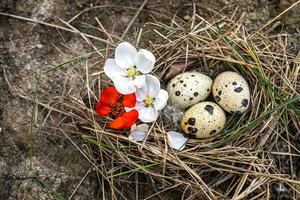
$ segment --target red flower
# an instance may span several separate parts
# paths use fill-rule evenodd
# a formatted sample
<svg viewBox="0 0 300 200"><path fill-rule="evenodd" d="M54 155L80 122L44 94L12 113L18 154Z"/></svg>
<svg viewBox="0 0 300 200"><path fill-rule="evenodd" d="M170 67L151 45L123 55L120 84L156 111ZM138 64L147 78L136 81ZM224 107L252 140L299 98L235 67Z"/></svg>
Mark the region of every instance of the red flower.
<svg viewBox="0 0 300 200"><path fill-rule="evenodd" d="M128 107L131 108L135 106L136 102L136 98L135 94L122 95L113 87L108 87L102 91L100 101L97 103L96 108L96 112L101 116L106 116L110 115L115 119L110 123L109 127L112 129L122 129L131 127L137 120L138 118L138 114L137 110L132 110L128 112L125 112L124 107Z"/></svg>

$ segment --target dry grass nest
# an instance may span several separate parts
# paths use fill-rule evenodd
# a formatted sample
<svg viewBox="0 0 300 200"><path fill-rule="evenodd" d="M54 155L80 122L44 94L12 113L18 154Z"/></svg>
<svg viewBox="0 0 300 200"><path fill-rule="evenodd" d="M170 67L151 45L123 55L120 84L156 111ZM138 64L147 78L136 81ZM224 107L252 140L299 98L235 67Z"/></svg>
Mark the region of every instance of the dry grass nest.
<svg viewBox="0 0 300 200"><path fill-rule="evenodd" d="M183 151L176 151L168 147L166 133L170 130L179 130L179 125L170 120L172 110L161 113L157 121L151 124L149 133L143 142L133 142L128 139L129 130L113 131L107 126L111 119L98 117L94 109L99 97L100 90L113 84L103 73L104 60L113 56L115 46L120 42L120 38L109 33L106 47L100 48L90 42L96 50L74 58L41 73L50 76L64 78L63 89L53 96L43 95L42 87L35 101L39 107L39 113L45 116L45 121L49 121L48 125L40 126L39 129L51 129L58 131L70 140L85 157L98 175L100 186L99 194L104 197L133 199L126 190L134 190L136 183L140 188L151 191L148 198L157 198L169 191L174 191L183 199L264 199L275 198L281 193L290 198L299 198L300 186L299 173L300 169L299 152L300 115L299 104L299 77L300 63L299 56L289 52L291 45L285 34L271 35L260 31L249 33L241 23L217 14L211 19L204 19L196 14L190 19L153 17L153 22L145 24L143 30L126 38L126 40L140 47L147 48L155 54L157 61L153 73L161 79L163 87L167 84L165 76L172 66L183 66L209 75L213 78L221 72L228 70L238 72L247 80L251 90L251 104L249 109L241 115L228 114L226 126L220 135L207 139L190 139ZM87 37L81 35L88 41Z"/></svg>

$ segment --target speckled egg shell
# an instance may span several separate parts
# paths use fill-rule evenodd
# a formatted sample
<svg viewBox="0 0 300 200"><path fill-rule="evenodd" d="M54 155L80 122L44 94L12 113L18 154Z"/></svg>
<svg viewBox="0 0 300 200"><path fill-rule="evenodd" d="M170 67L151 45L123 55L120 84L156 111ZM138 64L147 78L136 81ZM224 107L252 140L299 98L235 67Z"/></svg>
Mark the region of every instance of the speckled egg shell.
<svg viewBox="0 0 300 200"><path fill-rule="evenodd" d="M169 94L169 99L171 104L176 107L179 108L186 108L196 104L197 103L206 99L209 95L211 91L212 83L213 83L212 79L208 76L198 72L186 72L176 76L169 82L167 86L167 90Z"/></svg>
<svg viewBox="0 0 300 200"><path fill-rule="evenodd" d="M240 114L244 112L248 109L250 102L250 92L249 87L245 79L239 74L235 72L229 71L227 71L220 74L215 78L212 89L213 91L213 95L216 102L226 111L233 114L236 113L236 114Z"/></svg>
<svg viewBox="0 0 300 200"><path fill-rule="evenodd" d="M185 113L181 121L181 127L182 129L185 133L197 138L205 138L209 137L218 133L224 128L226 121L226 117L225 113L221 107L217 104L212 102L206 101L197 104L188 109Z"/></svg>

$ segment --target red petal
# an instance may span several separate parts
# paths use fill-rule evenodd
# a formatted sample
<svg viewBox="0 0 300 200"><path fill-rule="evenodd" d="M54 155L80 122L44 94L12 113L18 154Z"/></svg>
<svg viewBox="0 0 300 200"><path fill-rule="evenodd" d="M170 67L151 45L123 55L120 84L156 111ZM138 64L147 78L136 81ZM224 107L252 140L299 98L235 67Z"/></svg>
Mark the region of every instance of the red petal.
<svg viewBox="0 0 300 200"><path fill-rule="evenodd" d="M130 127L137 121L138 117L138 111L136 110L131 110L131 111L123 113L122 116L123 117L124 117L127 122L125 128L129 128Z"/></svg>
<svg viewBox="0 0 300 200"><path fill-rule="evenodd" d="M116 104L118 99L120 95L120 93L113 87L110 87L106 88L102 91L101 96L101 102L105 104L112 105Z"/></svg>
<svg viewBox="0 0 300 200"><path fill-rule="evenodd" d="M111 123L110 123L109 127L112 129L117 129L117 130L131 127L137 120L138 118L138 114L137 110L132 110L128 112L125 112L119 116Z"/></svg>
<svg viewBox="0 0 300 200"><path fill-rule="evenodd" d="M105 116L109 114L110 112L111 114L111 107L107 105L103 104L100 102L98 102L96 106L96 112L101 116Z"/></svg>
<svg viewBox="0 0 300 200"><path fill-rule="evenodd" d="M135 106L136 102L136 97L135 93L131 93L133 94L123 95L122 102L123 106L132 108L133 107Z"/></svg>

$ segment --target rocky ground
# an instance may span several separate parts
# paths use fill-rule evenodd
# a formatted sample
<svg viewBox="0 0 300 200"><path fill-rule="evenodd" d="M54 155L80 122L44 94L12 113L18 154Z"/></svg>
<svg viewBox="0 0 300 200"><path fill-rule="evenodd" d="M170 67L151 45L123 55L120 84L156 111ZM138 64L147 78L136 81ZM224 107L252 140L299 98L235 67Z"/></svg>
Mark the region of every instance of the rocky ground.
<svg viewBox="0 0 300 200"><path fill-rule="evenodd" d="M80 36L67 32L59 32L57 29L0 15L0 189L0 199L6 200L25 199L58 199L62 197L68 199L84 176L89 172L74 194L72 199L96 199L97 191L99 187L97 179L86 163L85 159L62 133L41 131L36 127L31 128L33 103L22 98L20 94L34 95L34 73L46 69L53 64L60 63L71 58L92 50ZM67 21L84 9L98 5L107 5L107 4L139 7L142 2L138 1L125 1L78 0L74 1L68 0L5 0L0 2L0 12L9 13L51 23L62 24L59 19ZM235 17L238 18L244 14L244 23L248 29L254 30L262 26L270 19L291 5L296 0L222 0L216 1L204 0L197 2L197 13L202 16L209 17L213 14L207 8L218 11L231 17L236 10ZM89 12L80 17L78 21L87 22L97 16L105 27L110 31L113 30L120 35L133 16L135 12L119 7ZM300 7L289 12L278 20L272 31L282 32L291 35L291 39L300 49ZM192 5L189 1L177 0L171 1L149 0L145 8L164 13L170 12L181 16L192 15ZM56 86L64 81L45 75L41 77L43 87L55 94ZM141 26L151 19L147 12L142 12L132 27ZM100 47L103 44L95 42L94 44ZM43 122L43 116L39 118L39 123ZM76 28L80 25L73 24Z"/></svg>

